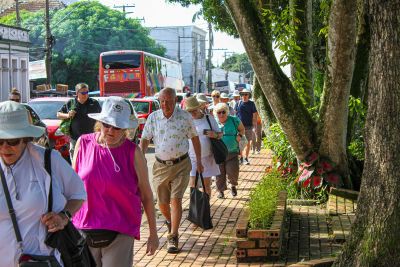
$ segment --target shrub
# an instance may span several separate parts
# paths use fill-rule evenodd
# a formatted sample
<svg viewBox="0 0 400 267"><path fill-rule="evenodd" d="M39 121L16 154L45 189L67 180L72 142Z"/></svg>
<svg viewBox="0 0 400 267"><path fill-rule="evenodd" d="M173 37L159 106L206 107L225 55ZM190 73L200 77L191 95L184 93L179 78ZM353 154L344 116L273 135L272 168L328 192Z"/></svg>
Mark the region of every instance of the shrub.
<svg viewBox="0 0 400 267"><path fill-rule="evenodd" d="M271 224L276 209L277 201L277 197L279 192L286 189L286 184L285 180L281 178L281 174L276 170L272 170L267 174L266 174L260 182L250 193L250 200L248 205L250 212L249 227L253 229L259 228L264 229L268 228Z"/></svg>

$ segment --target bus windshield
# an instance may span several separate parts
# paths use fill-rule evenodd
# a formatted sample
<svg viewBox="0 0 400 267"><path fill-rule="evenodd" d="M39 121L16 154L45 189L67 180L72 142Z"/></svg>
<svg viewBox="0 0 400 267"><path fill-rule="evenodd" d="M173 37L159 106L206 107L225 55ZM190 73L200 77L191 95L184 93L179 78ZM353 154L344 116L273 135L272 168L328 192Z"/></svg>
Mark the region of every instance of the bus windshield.
<svg viewBox="0 0 400 267"><path fill-rule="evenodd" d="M139 68L141 64L140 63L140 58L141 58L140 54L125 53L125 54L102 55L102 67L105 69L122 69L135 68Z"/></svg>

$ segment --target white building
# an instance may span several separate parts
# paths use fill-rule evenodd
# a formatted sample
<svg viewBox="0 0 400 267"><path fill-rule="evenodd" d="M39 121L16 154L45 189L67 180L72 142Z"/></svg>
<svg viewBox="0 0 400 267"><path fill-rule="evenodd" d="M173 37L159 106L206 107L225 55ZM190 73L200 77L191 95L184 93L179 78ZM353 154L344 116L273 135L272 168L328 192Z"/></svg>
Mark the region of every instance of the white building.
<svg viewBox="0 0 400 267"><path fill-rule="evenodd" d="M150 36L159 44L160 44L166 48L166 57L181 62L182 66L183 77L185 85L189 86L192 92L203 92L206 84L206 38L207 32L195 26L171 26L169 27L156 27L150 28Z"/></svg>
<svg viewBox="0 0 400 267"><path fill-rule="evenodd" d="M21 98L23 102L29 101L30 92L28 72L29 66L29 46L30 44L28 31L24 29L0 24L0 101L7 100L10 91L13 86L20 90L21 94Z"/></svg>

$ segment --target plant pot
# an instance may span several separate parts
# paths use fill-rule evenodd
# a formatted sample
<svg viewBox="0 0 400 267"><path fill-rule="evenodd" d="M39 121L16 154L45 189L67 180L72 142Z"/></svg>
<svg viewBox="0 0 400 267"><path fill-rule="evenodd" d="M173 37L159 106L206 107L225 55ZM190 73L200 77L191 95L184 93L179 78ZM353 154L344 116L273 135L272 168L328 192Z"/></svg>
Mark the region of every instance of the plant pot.
<svg viewBox="0 0 400 267"><path fill-rule="evenodd" d="M236 229L236 238L237 236L236 245L237 245L236 252L237 262L263 262L269 259L275 259L280 257L284 225L286 210L287 191L281 191L278 195L277 209L276 209L271 226L267 229L248 229L248 223L250 214L248 209L246 208L239 219Z"/></svg>

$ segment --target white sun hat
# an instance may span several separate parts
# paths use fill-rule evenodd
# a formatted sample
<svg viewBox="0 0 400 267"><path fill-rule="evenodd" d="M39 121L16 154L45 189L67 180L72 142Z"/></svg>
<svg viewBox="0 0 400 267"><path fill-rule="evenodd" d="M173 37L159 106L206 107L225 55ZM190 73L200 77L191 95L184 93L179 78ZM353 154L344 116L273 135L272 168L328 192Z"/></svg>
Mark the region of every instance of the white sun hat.
<svg viewBox="0 0 400 267"><path fill-rule="evenodd" d="M239 96L240 96L239 91L240 90L235 90L232 96L234 97Z"/></svg>
<svg viewBox="0 0 400 267"><path fill-rule="evenodd" d="M14 101L5 101L0 103L0 139L10 139L28 137L39 137L43 135L45 131L44 127L35 126L31 124L29 118L28 111L23 104L18 103Z"/></svg>
<svg viewBox="0 0 400 267"><path fill-rule="evenodd" d="M199 103L207 103L209 102L205 94L203 93L198 93L196 96L197 99Z"/></svg>
<svg viewBox="0 0 400 267"><path fill-rule="evenodd" d="M116 96L110 96L105 99L103 104L101 113L92 113L88 114L89 117L98 121L111 125L115 127L124 129L135 128L138 126L138 121L135 116L135 115L131 113L131 109L130 105L124 98Z"/></svg>

